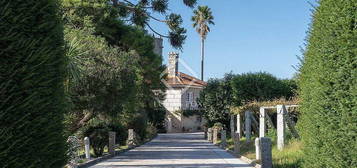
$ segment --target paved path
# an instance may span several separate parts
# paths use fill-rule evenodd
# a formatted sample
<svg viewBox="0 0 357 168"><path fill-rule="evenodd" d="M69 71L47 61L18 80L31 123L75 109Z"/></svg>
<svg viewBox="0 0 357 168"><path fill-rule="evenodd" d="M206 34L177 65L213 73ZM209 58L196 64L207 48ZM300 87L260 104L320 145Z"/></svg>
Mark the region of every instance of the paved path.
<svg viewBox="0 0 357 168"><path fill-rule="evenodd" d="M209 143L203 139L203 133L189 133L183 134L179 133L177 134L161 134L156 138L150 142L113 158L93 166L90 168L117 168L121 167L126 168L195 168L199 167L204 168L231 168L235 167L244 168L252 168L252 167L223 150Z"/></svg>

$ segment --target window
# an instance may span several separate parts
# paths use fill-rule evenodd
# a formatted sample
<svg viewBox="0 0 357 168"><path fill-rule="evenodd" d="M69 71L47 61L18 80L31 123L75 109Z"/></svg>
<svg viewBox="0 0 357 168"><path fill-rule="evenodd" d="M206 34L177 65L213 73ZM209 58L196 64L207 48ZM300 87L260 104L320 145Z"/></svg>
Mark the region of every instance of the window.
<svg viewBox="0 0 357 168"><path fill-rule="evenodd" d="M192 92L187 92L186 95L186 101L189 102L191 101L191 97L190 97Z"/></svg>

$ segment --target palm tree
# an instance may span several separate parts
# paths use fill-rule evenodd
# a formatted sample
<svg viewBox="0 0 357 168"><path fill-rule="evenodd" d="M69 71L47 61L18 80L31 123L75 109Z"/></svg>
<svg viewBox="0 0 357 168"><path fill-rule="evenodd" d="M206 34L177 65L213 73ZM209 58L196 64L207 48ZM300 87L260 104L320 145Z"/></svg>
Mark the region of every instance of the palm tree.
<svg viewBox="0 0 357 168"><path fill-rule="evenodd" d="M208 25L210 24L214 25L215 23L213 22L214 18L212 14L211 9L206 6L198 6L198 9L194 10L194 17L193 15L191 19L193 22L193 26L199 34L201 38L201 80L203 80L204 76L204 43L207 36L208 32L210 32L210 29Z"/></svg>

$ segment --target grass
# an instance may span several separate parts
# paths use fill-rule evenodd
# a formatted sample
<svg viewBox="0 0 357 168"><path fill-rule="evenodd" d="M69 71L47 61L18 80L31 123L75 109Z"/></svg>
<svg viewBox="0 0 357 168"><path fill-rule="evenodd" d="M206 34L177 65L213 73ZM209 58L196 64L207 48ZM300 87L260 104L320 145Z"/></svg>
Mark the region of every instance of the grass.
<svg viewBox="0 0 357 168"><path fill-rule="evenodd" d="M302 148L302 144L300 141L296 140L292 140L286 144L283 150L284 151L279 151L276 146L277 145L274 145L272 150L273 160L273 167L276 168L297 168L301 167L302 158L303 154L301 150Z"/></svg>
<svg viewBox="0 0 357 168"><path fill-rule="evenodd" d="M273 167L276 168L297 168L301 167L302 158L303 154L301 150L302 148L302 143L296 139L292 139L285 145L283 151L280 151L277 149L276 142L272 142L273 144L272 149L273 163ZM254 137L250 142L246 142L246 139L243 137L240 142L240 153L241 155L253 160L255 159L255 146ZM234 145L233 141L232 139L228 139L227 144L228 149L233 151Z"/></svg>

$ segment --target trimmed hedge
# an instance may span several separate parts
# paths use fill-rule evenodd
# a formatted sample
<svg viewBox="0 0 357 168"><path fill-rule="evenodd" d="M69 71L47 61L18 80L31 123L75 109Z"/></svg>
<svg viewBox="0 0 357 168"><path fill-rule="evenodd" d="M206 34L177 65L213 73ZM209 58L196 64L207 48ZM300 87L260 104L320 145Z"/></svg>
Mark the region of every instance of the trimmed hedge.
<svg viewBox="0 0 357 168"><path fill-rule="evenodd" d="M281 98L290 99L295 96L296 84L295 80L287 80L279 79L271 74L264 72L258 72L254 73L246 73L234 76L231 81L231 85L233 92L234 101L234 105L239 106L243 105L252 101L265 101L277 99Z"/></svg>
<svg viewBox="0 0 357 168"><path fill-rule="evenodd" d="M301 126L302 138L304 145L304 167L308 168L327 167L331 168L338 167L357 167L357 71L357 0L321 0L314 13L313 22L309 32L307 49L306 49L300 75L300 94L302 118Z"/></svg>
<svg viewBox="0 0 357 168"><path fill-rule="evenodd" d="M65 111L65 103L63 86L64 72L63 30L58 13L58 2L55 0L13 0L9 1L0 1L0 167L5 168L59 168L64 166L66 162L66 140L63 136L63 114Z"/></svg>

